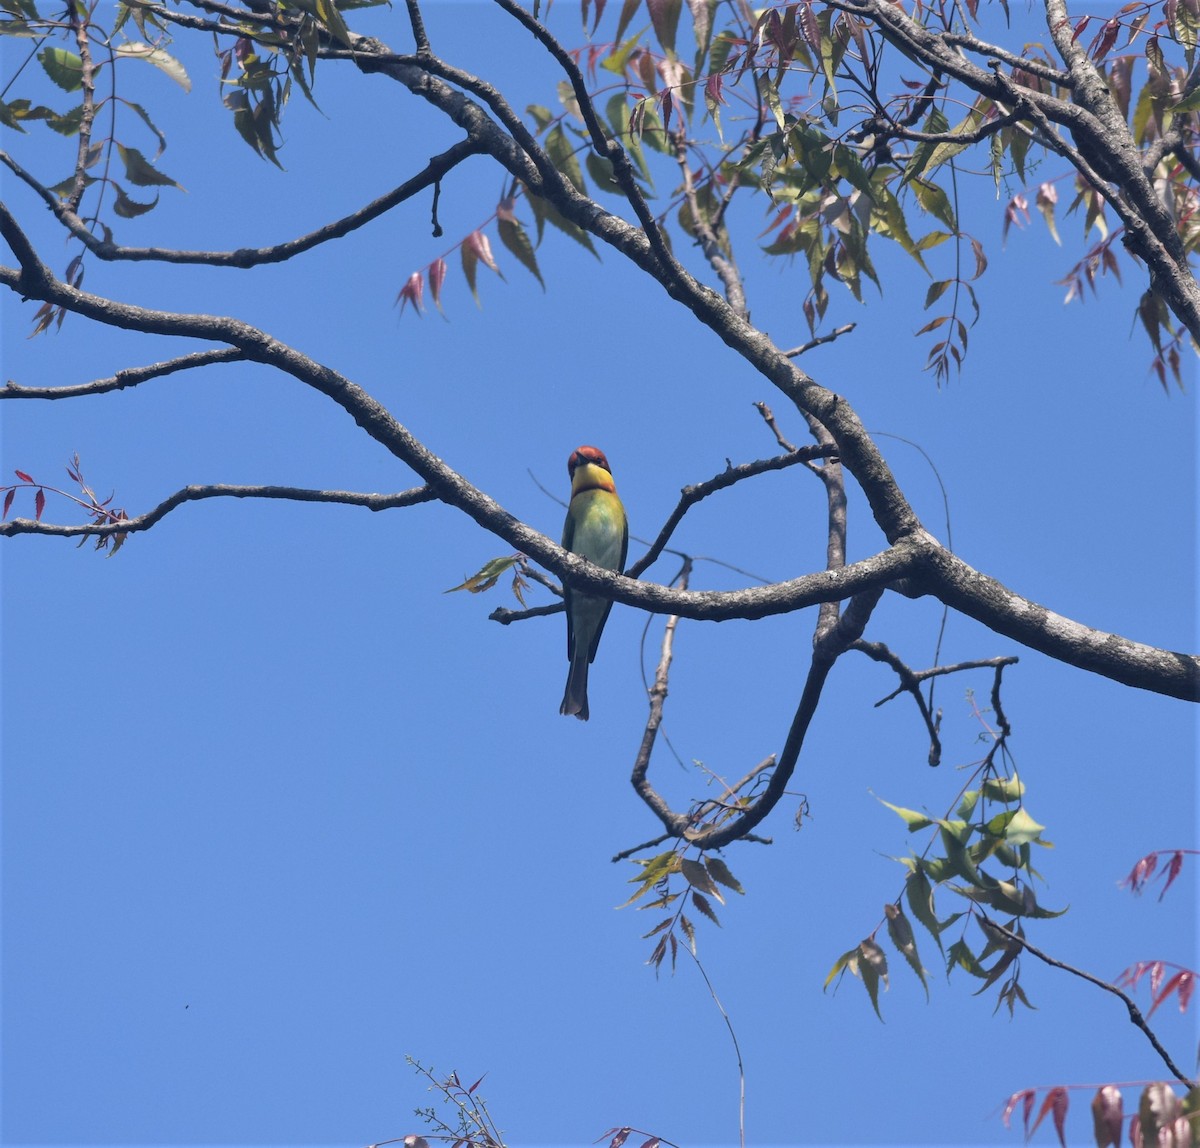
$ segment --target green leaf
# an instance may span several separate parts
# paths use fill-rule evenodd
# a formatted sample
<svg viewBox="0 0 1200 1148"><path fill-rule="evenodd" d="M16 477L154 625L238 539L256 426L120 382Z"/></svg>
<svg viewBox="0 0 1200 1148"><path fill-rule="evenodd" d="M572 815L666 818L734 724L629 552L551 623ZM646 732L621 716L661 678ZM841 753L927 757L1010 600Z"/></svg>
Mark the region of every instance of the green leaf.
<svg viewBox="0 0 1200 1148"><path fill-rule="evenodd" d="M82 59L77 55L61 48L47 47L38 53L38 58L49 78L59 87L67 92L78 91L82 83Z"/></svg>
<svg viewBox="0 0 1200 1148"><path fill-rule="evenodd" d="M944 189L931 181L915 178L910 184L922 209L942 222L952 232L957 232L957 225L952 205Z"/></svg>
<svg viewBox="0 0 1200 1148"><path fill-rule="evenodd" d="M538 240L540 244L544 230L544 225L548 222L581 245L598 259L599 255L588 233L567 219L548 201L535 195L526 186L525 190L526 198L534 214L537 227Z"/></svg>
<svg viewBox="0 0 1200 1148"><path fill-rule="evenodd" d="M121 98L123 104L135 112L147 127L157 138L158 146L155 156L155 161L166 148L166 137L153 122L145 108L135 102ZM78 111L82 112L82 106Z"/></svg>
<svg viewBox="0 0 1200 1148"><path fill-rule="evenodd" d="M692 895L692 903L697 910L719 927L720 927L720 922L715 912L705 896L697 890L693 888Z"/></svg>
<svg viewBox="0 0 1200 1148"><path fill-rule="evenodd" d="M73 175L46 189L51 193L61 199L65 199L74 193L75 187L75 176ZM97 181L93 177L84 175L84 187L89 186Z"/></svg>
<svg viewBox="0 0 1200 1148"><path fill-rule="evenodd" d="M858 946L842 954L833 965L823 984L823 992L827 989L835 977L839 979L847 971L857 977L859 952Z"/></svg>
<svg viewBox="0 0 1200 1148"><path fill-rule="evenodd" d="M541 105L535 105L531 104L526 106L526 111L533 119L536 125L538 133L544 131L546 127L554 121L556 117L549 109Z"/></svg>
<svg viewBox="0 0 1200 1148"><path fill-rule="evenodd" d="M673 849L647 859L635 859L635 863L642 866L642 872L629 879L629 883L639 884L639 888L619 907L625 907L634 902L672 873L678 871L678 856Z"/></svg>
<svg viewBox="0 0 1200 1148"><path fill-rule="evenodd" d="M128 42L118 46L114 53L119 57L133 59L142 59L158 68L188 93L191 89L191 82L186 70L180 62L161 48L142 42Z"/></svg>
<svg viewBox="0 0 1200 1148"><path fill-rule="evenodd" d="M315 8L317 16L326 27L333 37L347 47L352 47L350 32L334 0L315 0Z"/></svg>
<svg viewBox="0 0 1200 1148"><path fill-rule="evenodd" d="M972 817L982 791L980 790L969 790L964 793L956 812L957 817L963 821L967 821Z"/></svg>
<svg viewBox="0 0 1200 1148"><path fill-rule="evenodd" d="M918 867L910 873L906 881L905 892L906 898L915 917L933 936L940 949L944 952L940 936L943 927L937 920L934 901L934 891L923 868Z"/></svg>
<svg viewBox="0 0 1200 1148"><path fill-rule="evenodd" d="M744 896L744 888L731 872L726 864L721 858L714 856L706 856L705 863L712 878L722 885Z"/></svg>
<svg viewBox="0 0 1200 1148"><path fill-rule="evenodd" d="M871 218L872 227L878 233L898 243L901 248L915 259L922 268L928 272L920 253L909 232L907 220L902 207L896 197L886 185L877 179L873 190L874 208Z"/></svg>
<svg viewBox="0 0 1200 1148"><path fill-rule="evenodd" d="M1000 814L990 820L986 826L988 832L1003 837L1008 844L1013 845L1027 844L1038 840L1045 827L1033 820L1024 807Z"/></svg>
<svg viewBox="0 0 1200 1148"><path fill-rule="evenodd" d="M1025 162L1032 140L1026 133L1009 129L1003 134L1010 139L1009 152L1019 178L1022 182L1026 182L1026 175Z"/></svg>
<svg viewBox="0 0 1200 1148"><path fill-rule="evenodd" d="M615 178L612 162L606 158L596 154L593 150L589 149L585 156L585 163L588 173L598 190L612 194L620 194L621 189Z"/></svg>
<svg viewBox="0 0 1200 1148"><path fill-rule="evenodd" d="M929 827L934 824L934 820L925 815L912 810L897 806L877 797L879 802L902 818L910 832L917 831Z"/></svg>
<svg viewBox="0 0 1200 1148"><path fill-rule="evenodd" d="M928 1001L929 993L925 971L919 958L911 925L898 905L889 903L884 906L889 937L895 946L918 977L924 989Z"/></svg>
<svg viewBox="0 0 1200 1148"><path fill-rule="evenodd" d="M623 42L616 44L608 57L600 63L602 67L619 76L624 75L630 59L637 48L641 32Z"/></svg>
<svg viewBox="0 0 1200 1148"><path fill-rule="evenodd" d="M567 178L582 195L587 193L586 186L574 147L568 140L561 124L556 124L546 136L545 150L559 172Z"/></svg>
<svg viewBox="0 0 1200 1148"><path fill-rule="evenodd" d="M640 139L631 129L631 113L628 101L624 93L617 93L611 97L606 107L606 115L614 136L624 147L637 168L639 177L648 184L652 185L651 174L646 162Z"/></svg>
<svg viewBox="0 0 1200 1148"><path fill-rule="evenodd" d="M447 593L465 590L473 594L485 592L494 586L500 577L519 562L519 556L511 555L504 557L491 559L482 566L479 571L465 579L462 583L445 591Z"/></svg>
<svg viewBox="0 0 1200 1148"><path fill-rule="evenodd" d="M988 974L979 963L967 943L961 939L952 944L947 954L947 977L956 967L962 969L970 975L982 979Z"/></svg>
<svg viewBox="0 0 1200 1148"><path fill-rule="evenodd" d="M930 251L935 247L940 247L949 239L955 238L947 232L929 232L917 239L917 251Z"/></svg>
<svg viewBox="0 0 1200 1148"><path fill-rule="evenodd" d="M845 51L845 44L839 42L832 32L832 23L835 13L828 8L819 13L817 19L820 35L820 52L822 69L826 83L836 106L836 86L835 73Z"/></svg>
<svg viewBox="0 0 1200 1148"><path fill-rule="evenodd" d="M145 214L153 209L157 204L159 198L157 194L152 202L146 203L130 199L122 187L113 180L112 185L116 193L116 199L113 206L114 214L122 218L134 218Z"/></svg>
<svg viewBox="0 0 1200 1148"><path fill-rule="evenodd" d="M245 90L236 90L226 95L223 102L233 114L234 125L239 134L259 156L270 161L282 170L282 166L277 159L274 135L274 99L269 86L263 92L261 101L253 107Z"/></svg>
<svg viewBox="0 0 1200 1148"><path fill-rule="evenodd" d="M498 232L502 243L517 259L523 265L532 273L544 290L545 285L536 260L532 243L523 227L514 219L499 218L498 223Z"/></svg>
<svg viewBox="0 0 1200 1148"><path fill-rule="evenodd" d="M1025 794L1025 787L1015 772L1009 777L990 777L982 784L981 791L986 800L995 802L1010 803L1019 800Z"/></svg>
<svg viewBox="0 0 1200 1148"><path fill-rule="evenodd" d="M874 1010L878 1018L883 1020L878 1001L879 989L881 979L886 990L888 982L888 972L886 956L881 947L872 939L866 937L858 947L860 956L859 973L870 998Z"/></svg>
<svg viewBox="0 0 1200 1148"><path fill-rule="evenodd" d="M21 133L25 134L25 128L21 126L21 120L28 117L30 101L26 99L19 99L8 103L0 100L0 123Z"/></svg>
<svg viewBox="0 0 1200 1148"><path fill-rule="evenodd" d="M680 862L680 869L686 881L695 889L713 896L723 903L723 899L716 884L703 864L690 858L683 858Z"/></svg>
<svg viewBox="0 0 1200 1148"><path fill-rule="evenodd" d="M125 167L126 176L131 184L141 187L164 186L171 186L182 189L178 183L170 177L156 169L142 154L138 149L126 147L117 142L117 149Z"/></svg>

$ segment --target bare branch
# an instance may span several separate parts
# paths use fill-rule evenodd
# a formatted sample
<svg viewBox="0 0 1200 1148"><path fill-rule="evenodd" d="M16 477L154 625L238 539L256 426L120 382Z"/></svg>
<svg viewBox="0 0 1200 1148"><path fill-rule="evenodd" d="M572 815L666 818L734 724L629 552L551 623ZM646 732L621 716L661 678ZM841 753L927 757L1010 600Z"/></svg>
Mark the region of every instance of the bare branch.
<svg viewBox="0 0 1200 1148"><path fill-rule="evenodd" d="M649 692L650 707L642 740L637 753L631 775L631 784L640 798L661 821L669 836L679 838L685 836L690 820L686 814L676 813L648 781L647 775L653 750L662 721L664 704L668 693L669 670L673 657L673 640L679 616L670 616L666 622L659 661L654 682ZM678 581L686 588L690 572L690 562L686 561Z"/></svg>
<svg viewBox="0 0 1200 1148"><path fill-rule="evenodd" d="M286 261L329 241L339 239L366 225L426 188L436 183L468 157L483 153L482 145L469 139L458 143L432 159L420 173L354 212L298 238L270 246L223 251L180 250L154 247L127 247L96 237L73 211L36 180L5 152L0 152L0 161L39 195L64 226L98 258L108 261L153 261L177 264L225 266L241 269Z"/></svg>
<svg viewBox="0 0 1200 1148"><path fill-rule="evenodd" d="M0 390L0 399L46 399L53 400L105 393L126 388L180 371L222 363L245 361L246 354L237 348L223 348L187 354L165 361L134 368L125 368L108 377L77 385L43 387L19 385L11 380Z"/></svg>
<svg viewBox="0 0 1200 1148"><path fill-rule="evenodd" d="M704 482L683 488L678 503L645 555L629 568L627 577L637 578L659 558L670 538L689 509L710 495L756 475L782 469L818 458L828 458L836 455L836 446L825 445L798 449L791 453L736 466L729 465L725 471Z"/></svg>
<svg viewBox="0 0 1200 1148"><path fill-rule="evenodd" d="M798 371L766 337L740 321L715 292L696 286L687 303L702 321L716 323L726 339L803 410L815 416L834 435L840 459L859 480L877 522L894 545L843 570L814 573L767 587L728 591L675 590L639 583L588 563L525 525L444 463L379 403L349 379L239 319L171 312L109 300L59 281L39 258L9 210L0 203L0 233L20 262L20 271L0 267L1 286L111 326L158 335L203 339L233 345L250 361L266 363L331 398L370 435L415 471L444 503L455 506L510 545L581 589L651 611L699 619L762 618L910 581L912 592L930 594L997 631L1065 662L1147 690L1200 701L1200 658L1146 646L1081 625L1028 601L970 567L926 533L851 406ZM609 231L588 214L580 219L623 250L633 230L623 223ZM456 107L485 134L497 127L462 112L463 96L455 96ZM559 206L573 212L578 195L571 187ZM641 263L636 250L643 237L632 245L630 257Z"/></svg>
<svg viewBox="0 0 1200 1148"><path fill-rule="evenodd" d="M794 452L799 449L784 436L776 421L773 411L765 402L756 401L753 405L772 432L778 444L789 453Z"/></svg>
<svg viewBox="0 0 1200 1148"><path fill-rule="evenodd" d="M803 344L783 352L786 357L793 358L798 357L819 346L833 342L838 338L853 331L857 325L854 321L842 326L823 336L817 337Z"/></svg>
<svg viewBox="0 0 1200 1148"><path fill-rule="evenodd" d="M437 496L431 488L424 486L393 494L371 494L347 491L319 490L282 486L214 485L190 485L178 491L144 514L135 517L101 525L89 524L56 525L22 518L0 523L0 536L14 536L20 534L34 534L62 537L121 535L149 530L174 509L186 503L222 497L272 499L362 506L374 511L405 507L435 500Z"/></svg>
<svg viewBox="0 0 1200 1148"><path fill-rule="evenodd" d="M1048 955L1014 932L988 917L980 910L980 916L990 930L1002 935L1013 945L1018 946L1048 965L1076 976L1114 995L1123 1001L1128 1011L1130 1021L1143 1032L1156 1052L1176 1079L1189 1088L1195 1088L1198 1082L1186 1076L1176 1065L1144 1018L1139 1007L1128 995L1111 983Z"/></svg>
<svg viewBox="0 0 1200 1148"><path fill-rule="evenodd" d="M675 152L678 165L681 171L683 191L696 241L699 245L704 256L720 280L728 303L739 317L748 320L749 316L742 278L732 254L723 249L715 224L700 205L691 168L685 130L682 125L675 134Z"/></svg>
<svg viewBox="0 0 1200 1148"><path fill-rule="evenodd" d="M895 672L901 683L894 693L876 703L876 707L881 706L901 692L907 692L912 696L926 727L930 740L928 763L933 768L940 764L942 750L939 733L939 724L932 714L919 688L920 679L907 665L884 644L860 640L852 644L850 648L866 655L874 660L887 665Z"/></svg>

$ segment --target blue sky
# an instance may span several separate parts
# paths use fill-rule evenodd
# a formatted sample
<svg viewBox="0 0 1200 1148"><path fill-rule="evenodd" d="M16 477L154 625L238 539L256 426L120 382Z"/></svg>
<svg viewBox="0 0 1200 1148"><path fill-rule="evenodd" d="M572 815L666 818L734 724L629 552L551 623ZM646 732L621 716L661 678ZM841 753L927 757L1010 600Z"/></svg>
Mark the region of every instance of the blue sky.
<svg viewBox="0 0 1200 1148"><path fill-rule="evenodd" d="M726 1030L691 962L658 979L646 966L648 915L621 909L632 869L608 858L658 831L627 782L644 723L639 614L616 607L593 671L588 725L557 715L566 666L561 616L500 628L486 617L505 597L442 593L506 548L456 512L432 505L391 512L220 499L178 511L109 560L61 541L20 536L3 543L3 1133L5 1144L366 1144L415 1130L413 1108L429 1100L404 1057L476 1079L511 1144L582 1144L627 1123L687 1146L736 1143L738 1078ZM551 234L538 253L548 291L501 252L506 283L481 270L481 310L452 269L442 318L398 316L391 303L405 278L491 215L503 181L477 158L444 183L441 241L430 238L428 196L288 267L238 271L88 264L86 287L146 305L240 315L366 387L433 450L522 519L557 537L563 512L532 479L565 496L567 453L583 441L606 449L637 537L653 538L684 486L773 450L752 402L767 400L796 442L804 431L762 380L634 270ZM964 978L931 977L931 1002L897 959L879 1024L858 984L820 991L833 960L872 930L902 883L903 825L872 796L941 814L982 752L966 689L987 690L985 676L943 683L945 764L930 771L916 715L899 703L871 708L894 684L878 666L839 662L793 783L812 811L798 834L785 807L765 827L775 844L729 849L725 859L748 891L700 933L700 955L736 1030L745 1064L750 1144L1017 1144L997 1113L1011 1091L1036 1085L1158 1079L1164 1071L1117 1001L1027 960L1022 980L1038 1010L1007 1019ZM834 297L830 322L858 321L856 333L805 358L805 369L852 401L869 428L915 441L934 459L949 492L955 550L1019 592L1093 626L1178 649L1196 648L1196 391L1162 393L1132 321L1135 271L1084 306L1061 304L1078 221L1061 223L1068 248L1057 249L1039 225L999 243L1000 209L987 185L970 190L971 224L992 254L964 375L939 391L923 367L924 281L884 256L885 296ZM1116 887L1143 853L1196 845L1195 712L1059 665L952 615L942 659L1021 655L1004 688L1029 807L1057 848L1040 857L1045 903L1071 911L1030 931L1035 944L1107 978L1141 958L1198 965L1194 865L1160 905ZM188 482L270 483L394 492L415 480L321 396L244 363L87 400L1 406L3 464L58 483L74 451L95 488L136 514ZM287 112L282 173L252 156L227 123L207 46L179 47L195 82L190 95L150 68L125 74L171 140L160 166L187 188L118 233L129 242L229 248L291 238L390 189L457 137L386 81L319 70L320 114L297 102ZM679 627L665 727L680 758L735 777L781 746L798 693L813 618ZM823 549L820 488L794 468L710 500L686 519L675 544L777 580L816 568ZM60 335L26 340L33 307L3 299L4 376L22 383L78 383L179 349L69 319ZM427 13L436 48L527 102L554 104L554 79L530 42L488 5L440 4ZM799 269L752 260L743 260L754 320L783 346L804 341ZM932 660L940 609L888 596L867 632L919 666ZM930 530L945 538L941 495L925 461L909 445L882 437L889 461ZM69 171L69 148L38 130L3 143L50 183ZM52 266L69 259L44 210L9 178L3 191ZM1180 1063L1194 1062L1197 1021L1166 1008L1153 1019ZM660 751L654 774L678 802L697 792L695 778ZM874 553L879 536L852 492L850 554ZM400 7L370 21L397 48L407 44ZM693 587L741 585L725 567L700 562ZM1075 1095L1070 1142L1087 1142L1089 1093ZM577 34L575 8L554 6L563 38ZM53 497L46 518L74 520Z"/></svg>

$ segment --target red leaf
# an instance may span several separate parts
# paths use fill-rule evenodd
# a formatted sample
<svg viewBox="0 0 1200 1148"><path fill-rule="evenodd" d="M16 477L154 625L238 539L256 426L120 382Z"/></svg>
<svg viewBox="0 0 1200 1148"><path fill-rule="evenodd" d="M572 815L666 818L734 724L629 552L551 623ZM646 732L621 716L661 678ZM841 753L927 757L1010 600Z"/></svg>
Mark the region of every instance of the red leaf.
<svg viewBox="0 0 1200 1148"><path fill-rule="evenodd" d="M34 484L34 481L31 476L24 472L16 469L14 472L19 479L30 484Z"/></svg>
<svg viewBox="0 0 1200 1148"><path fill-rule="evenodd" d="M40 487L35 494L35 517L37 521L40 521L44 508L46 500L44 490Z"/></svg>
<svg viewBox="0 0 1200 1148"><path fill-rule="evenodd" d="M1168 979L1154 999L1152 1006L1147 1014L1147 1020L1154 1012L1169 996L1178 991L1180 998L1180 1012L1186 1011L1187 1005L1194 987L1194 974L1187 970L1181 970Z"/></svg>
<svg viewBox="0 0 1200 1148"><path fill-rule="evenodd" d="M1165 883L1159 897L1160 903L1167 890L1177 877L1182 869L1183 865L1183 851L1176 850L1172 855L1167 867L1166 871Z"/></svg>
<svg viewBox="0 0 1200 1148"><path fill-rule="evenodd" d="M799 10L799 19L802 33L806 42L816 56L820 57L821 45L821 34L817 20L810 3L804 3Z"/></svg>
<svg viewBox="0 0 1200 1148"><path fill-rule="evenodd" d="M1139 860L1129 874L1120 884L1128 886L1133 893L1140 893L1148 880L1155 870L1157 863L1157 853L1152 853Z"/></svg>
<svg viewBox="0 0 1200 1148"><path fill-rule="evenodd" d="M1065 1144L1064 1126L1069 1102L1069 1096L1065 1087L1055 1086L1048 1091L1031 1130L1035 1132L1047 1113L1051 1113L1060 1144L1064 1148Z"/></svg>
<svg viewBox="0 0 1200 1148"><path fill-rule="evenodd" d="M1027 1136L1029 1116L1036 1093L1035 1089L1027 1089L1012 1094L1008 1099L1002 1113L1002 1119L1006 1129L1011 1127L1010 1121L1012 1113L1019 1103L1024 1103L1024 1120Z"/></svg>
<svg viewBox="0 0 1200 1148"><path fill-rule="evenodd" d="M621 1148L631 1133L632 1129L627 1127L618 1130L610 1142L609 1148Z"/></svg>
<svg viewBox="0 0 1200 1148"><path fill-rule="evenodd" d="M1085 29L1091 18L1090 16L1084 16L1076 25L1073 31L1072 40L1077 41Z"/></svg>
<svg viewBox="0 0 1200 1148"><path fill-rule="evenodd" d="M472 1095L482 1082L485 1076L481 1076L474 1084L467 1089L467 1095ZM486 1072L484 1075L486 1076Z"/></svg>
<svg viewBox="0 0 1200 1148"><path fill-rule="evenodd" d="M1123 1110L1122 1097L1119 1089L1111 1085L1104 1085L1099 1088L1092 1102L1094 1132L1097 1148L1120 1148L1121 1131L1123 1123Z"/></svg>
<svg viewBox="0 0 1200 1148"><path fill-rule="evenodd" d="M439 258L430 266L428 274L431 295L436 306L441 310L440 299L441 291L447 272L447 266L444 259Z"/></svg>
<svg viewBox="0 0 1200 1148"><path fill-rule="evenodd" d="M412 302L415 310L419 316L422 312L422 301L424 286L424 280L419 272L414 272L409 278L398 294L397 300L400 304L401 315L407 302Z"/></svg>
<svg viewBox="0 0 1200 1148"><path fill-rule="evenodd" d="M0 515L0 519L6 519L11 508L15 494L15 489L10 489L5 496L2 515Z"/></svg>
<svg viewBox="0 0 1200 1148"><path fill-rule="evenodd" d="M1195 974L1189 971L1181 976L1178 988L1179 1003L1180 1011L1182 1012L1186 1011L1196 984L1196 979Z"/></svg>
<svg viewBox="0 0 1200 1148"><path fill-rule="evenodd" d="M474 253L481 262L499 275L499 270L491 251L490 243L487 236L480 230L476 230L468 235L464 241L464 246Z"/></svg>
<svg viewBox="0 0 1200 1148"><path fill-rule="evenodd" d="M1115 17L1106 21L1090 47L1089 53L1094 61L1098 61L1106 55L1115 43L1119 30L1119 22Z"/></svg>

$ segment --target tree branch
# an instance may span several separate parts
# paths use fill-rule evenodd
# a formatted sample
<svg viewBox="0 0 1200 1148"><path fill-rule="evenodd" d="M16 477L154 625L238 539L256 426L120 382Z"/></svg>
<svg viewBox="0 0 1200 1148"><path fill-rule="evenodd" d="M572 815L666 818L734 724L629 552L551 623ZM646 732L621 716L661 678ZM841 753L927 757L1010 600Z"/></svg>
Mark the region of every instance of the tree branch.
<svg viewBox="0 0 1200 1148"><path fill-rule="evenodd" d="M54 400L101 394L138 385L144 382L180 371L222 363L245 361L247 357L240 349L228 347L182 355L169 360L140 367L121 369L111 376L82 384L51 387L18 385L10 379L0 391L0 399L43 399Z"/></svg>
<svg viewBox="0 0 1200 1148"><path fill-rule="evenodd" d="M933 546L923 552L922 572L915 581L919 588L954 609L980 621L990 629L1067 664L1083 668L1124 684L1191 701L1200 701L1200 657L1146 645L1075 622L1013 592L934 542Z"/></svg>
<svg viewBox="0 0 1200 1148"><path fill-rule="evenodd" d="M687 511L705 498L738 482L762 473L784 469L793 465L836 454L836 447L825 445L799 449L791 453L736 466L729 465L723 472L706 481L683 488L678 503L645 555L634 563L627 572L627 577L636 578L656 562Z"/></svg>
<svg viewBox="0 0 1200 1148"><path fill-rule="evenodd" d="M0 536L14 536L20 534L34 534L58 537L122 535L149 530L173 510L186 503L224 497L269 499L362 506L374 511L405 507L435 500L437 496L427 485L392 494L372 494L346 491L309 489L293 487L213 484L209 485L190 485L178 491L142 515L103 525L87 524L57 525L21 518L0 523Z"/></svg>
<svg viewBox="0 0 1200 1148"><path fill-rule="evenodd" d="M153 261L177 264L225 266L241 269L287 261L324 243L341 238L364 226L438 181L467 158L482 153L482 145L469 139L461 141L432 159L420 173L354 212L298 238L270 246L222 251L181 250L153 247L127 247L96 237L72 210L35 179L5 152L0 152L0 161L38 194L67 230L98 258L108 261Z"/></svg>
<svg viewBox="0 0 1200 1148"><path fill-rule="evenodd" d="M989 929L1005 937L1011 945L1018 946L1046 964L1076 976L1118 997L1126 1005L1131 1023L1141 1030L1174 1077L1189 1088L1196 1088L1197 1082L1184 1074L1176 1065L1144 1018L1139 1007L1127 994L1112 984L1093 975L1050 956L1033 945L1021 936L988 917L980 910L980 916Z"/></svg>

